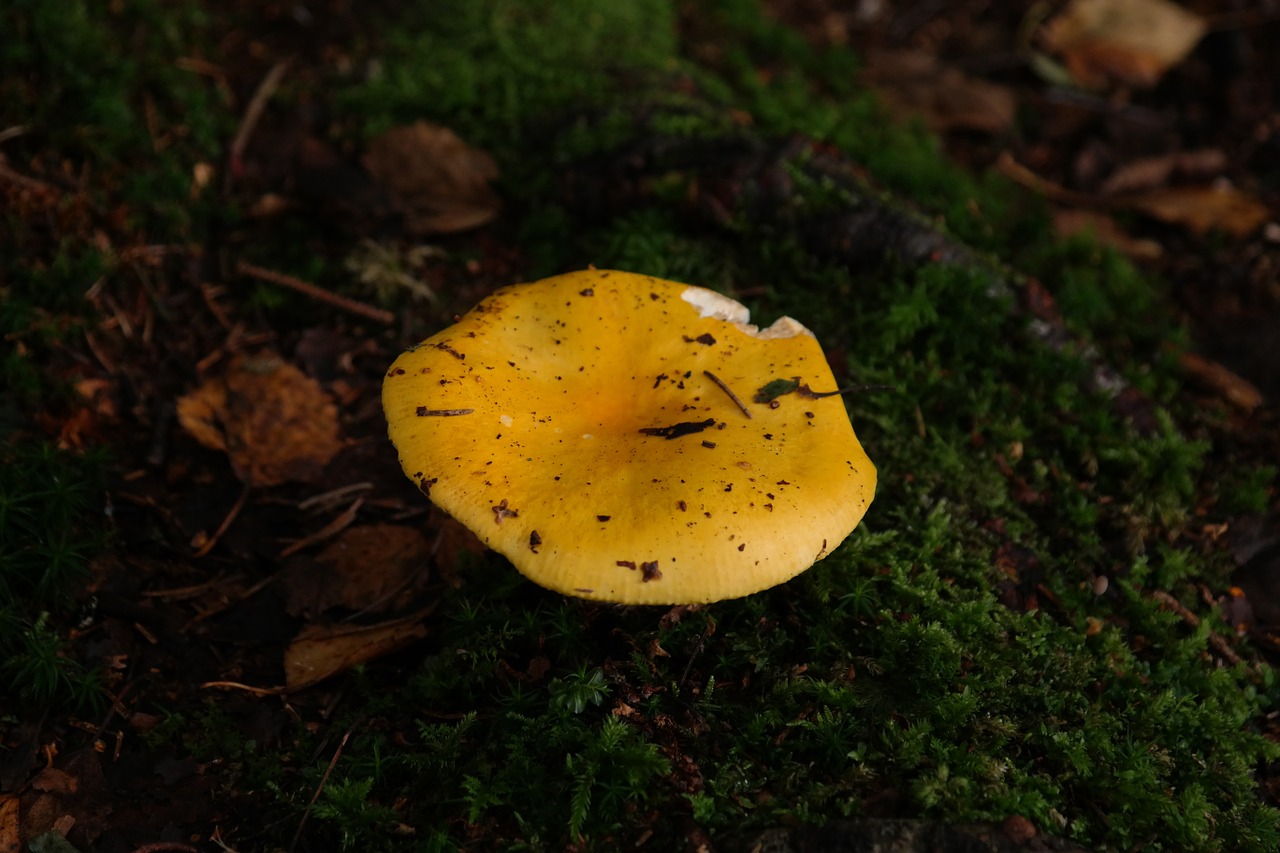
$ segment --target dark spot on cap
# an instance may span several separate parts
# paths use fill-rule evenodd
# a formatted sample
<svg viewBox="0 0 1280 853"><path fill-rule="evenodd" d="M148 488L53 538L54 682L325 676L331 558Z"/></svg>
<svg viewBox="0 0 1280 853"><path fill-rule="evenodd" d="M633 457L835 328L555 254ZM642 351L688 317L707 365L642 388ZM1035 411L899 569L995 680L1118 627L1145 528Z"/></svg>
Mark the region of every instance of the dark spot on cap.
<svg viewBox="0 0 1280 853"><path fill-rule="evenodd" d="M529 546L531 551L536 554L537 552L537 547L542 544L542 540L537 531L531 531L529 539Z"/></svg>

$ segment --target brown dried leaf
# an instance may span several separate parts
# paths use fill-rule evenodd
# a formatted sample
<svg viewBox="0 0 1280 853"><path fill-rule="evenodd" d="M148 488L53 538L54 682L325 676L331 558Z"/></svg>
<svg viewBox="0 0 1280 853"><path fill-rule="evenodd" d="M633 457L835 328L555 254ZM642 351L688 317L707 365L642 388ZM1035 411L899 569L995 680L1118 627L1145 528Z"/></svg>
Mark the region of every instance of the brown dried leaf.
<svg viewBox="0 0 1280 853"><path fill-rule="evenodd" d="M1100 190L1105 196L1142 191L1165 185L1175 173L1184 178L1209 179L1221 174L1228 166L1227 155L1220 149L1211 148L1171 153L1133 160L1120 166L1102 184Z"/></svg>
<svg viewBox="0 0 1280 853"><path fill-rule="evenodd" d="M1270 210L1253 196L1229 186L1201 185L1164 188L1123 198L1121 203L1163 222L1182 226L1200 237L1213 230L1218 230L1237 238L1246 237L1270 218Z"/></svg>
<svg viewBox="0 0 1280 853"><path fill-rule="evenodd" d="M1221 364L1207 359L1195 353L1187 351L1179 354L1179 365L1188 377L1207 390L1216 394L1222 399L1246 413L1251 413L1263 403L1262 393L1250 382Z"/></svg>
<svg viewBox="0 0 1280 853"><path fill-rule="evenodd" d="M369 173L393 195L402 211L407 232L417 235L451 233L477 228L492 220L501 208L500 198L490 185L498 176L498 168L489 153L469 146L449 129L421 121L411 126L396 128L371 141L362 161Z"/></svg>
<svg viewBox="0 0 1280 853"><path fill-rule="evenodd" d="M426 536L415 528L388 524L372 524L349 528L315 557L292 561L281 579L287 612L294 616L309 615L313 617L339 605L355 612L379 613L394 609L417 591L426 580L431 548Z"/></svg>
<svg viewBox="0 0 1280 853"><path fill-rule="evenodd" d="M0 853L18 853L21 849L20 820L20 806L18 796L11 794L2 794L0 798Z"/></svg>
<svg viewBox="0 0 1280 853"><path fill-rule="evenodd" d="M935 131L966 130L997 134L1007 131L1013 124L1016 102L1011 89L979 78L970 77L953 67L944 65L932 54L921 51L906 50L902 51L875 51L868 54L864 81L878 91L893 112L903 118L919 116Z"/></svg>
<svg viewBox="0 0 1280 853"><path fill-rule="evenodd" d="M222 376L211 378L178 402L178 418L185 430L204 446L226 452L237 476L248 485L271 486L290 481L312 482L341 447L336 407L316 381L274 355L250 357L236 357Z"/></svg>
<svg viewBox="0 0 1280 853"><path fill-rule="evenodd" d="M1194 47L1206 30L1206 24L1200 17L1167 0L1072 0L1064 11L1046 25L1043 37L1049 49L1061 55L1074 80L1083 87L1102 88L1110 80L1137 86L1153 86L1167 69L1181 62Z"/></svg>
<svg viewBox="0 0 1280 853"><path fill-rule="evenodd" d="M428 630L421 622L425 611L403 618L367 626L341 625L310 625L302 629L285 652L284 659L287 691L296 691L317 683L357 665L396 651L425 636Z"/></svg>
<svg viewBox="0 0 1280 853"><path fill-rule="evenodd" d="M67 795L76 793L78 786L78 780L73 776L62 770L52 767L46 767L38 773L32 781L32 787L40 791L57 795Z"/></svg>
<svg viewBox="0 0 1280 853"><path fill-rule="evenodd" d="M1157 241L1133 237L1108 215L1080 209L1062 209L1053 213L1053 224L1056 232L1064 237L1087 233L1101 245L1113 248L1134 258L1145 260L1155 260L1162 256L1163 248Z"/></svg>

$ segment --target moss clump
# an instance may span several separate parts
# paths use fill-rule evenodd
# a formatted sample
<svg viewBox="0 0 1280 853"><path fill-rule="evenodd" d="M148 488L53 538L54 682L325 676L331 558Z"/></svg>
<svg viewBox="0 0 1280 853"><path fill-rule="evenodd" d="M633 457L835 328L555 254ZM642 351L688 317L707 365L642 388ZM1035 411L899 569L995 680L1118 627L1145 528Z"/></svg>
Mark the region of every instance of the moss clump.
<svg viewBox="0 0 1280 853"><path fill-rule="evenodd" d="M69 705L75 708L92 707L103 699L100 681L67 653L67 641L62 629L76 594L89 575L89 560L102 549L104 538L94 513L101 500L103 466L101 457L77 457L40 443L21 442L0 451L0 678L13 687L9 695L25 704L40 707Z"/></svg>

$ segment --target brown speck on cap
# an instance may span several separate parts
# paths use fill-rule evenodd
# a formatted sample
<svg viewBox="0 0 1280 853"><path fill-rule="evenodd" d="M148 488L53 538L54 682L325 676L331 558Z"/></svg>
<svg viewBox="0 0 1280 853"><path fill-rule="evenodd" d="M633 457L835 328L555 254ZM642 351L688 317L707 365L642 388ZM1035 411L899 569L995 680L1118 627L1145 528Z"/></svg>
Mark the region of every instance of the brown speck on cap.
<svg viewBox="0 0 1280 853"><path fill-rule="evenodd" d="M518 510L508 507L508 502L505 497L499 504L491 507L494 514L494 520L496 524L500 524L504 519L518 517Z"/></svg>
<svg viewBox="0 0 1280 853"><path fill-rule="evenodd" d="M529 545L530 551L536 554L538 546L542 545L542 539L536 530L531 532L529 538Z"/></svg>

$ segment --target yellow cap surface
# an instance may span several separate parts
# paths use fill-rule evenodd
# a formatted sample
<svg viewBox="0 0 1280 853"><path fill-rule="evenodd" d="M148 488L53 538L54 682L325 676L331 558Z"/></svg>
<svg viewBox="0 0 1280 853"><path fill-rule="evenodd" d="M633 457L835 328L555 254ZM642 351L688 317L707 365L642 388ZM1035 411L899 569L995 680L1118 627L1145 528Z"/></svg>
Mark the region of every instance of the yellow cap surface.
<svg viewBox="0 0 1280 853"><path fill-rule="evenodd" d="M391 438L405 471L424 493L534 582L567 595L632 604L700 603L742 596L783 583L832 551L860 521L875 493L876 471L857 440L841 397L780 396L771 403L752 400L769 381L795 379L816 393L836 388L818 341L789 317L762 331L746 324L746 308L712 291L630 273L592 269L498 290L453 325L399 356L386 375L382 396Z"/></svg>

